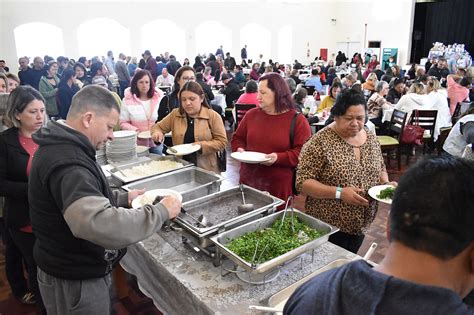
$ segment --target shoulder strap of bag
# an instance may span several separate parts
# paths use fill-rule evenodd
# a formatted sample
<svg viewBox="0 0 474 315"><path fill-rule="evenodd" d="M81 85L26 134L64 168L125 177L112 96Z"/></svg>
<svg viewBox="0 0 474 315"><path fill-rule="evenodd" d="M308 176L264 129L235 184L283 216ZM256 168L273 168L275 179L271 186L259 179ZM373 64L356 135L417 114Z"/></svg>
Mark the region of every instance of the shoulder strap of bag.
<svg viewBox="0 0 474 315"><path fill-rule="evenodd" d="M292 121L290 127L290 148L293 148L294 140L294 131L297 118L299 114L300 113L296 112L292 119Z"/></svg>

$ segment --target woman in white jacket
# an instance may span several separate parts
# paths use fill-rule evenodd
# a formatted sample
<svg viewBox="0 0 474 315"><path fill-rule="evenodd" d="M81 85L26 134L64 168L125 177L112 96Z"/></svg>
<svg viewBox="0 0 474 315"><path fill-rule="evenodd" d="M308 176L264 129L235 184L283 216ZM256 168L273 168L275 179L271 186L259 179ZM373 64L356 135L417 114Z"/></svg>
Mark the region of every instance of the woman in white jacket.
<svg viewBox="0 0 474 315"><path fill-rule="evenodd" d="M451 120L451 115L449 109L449 105L447 99L447 95L440 90L441 86L439 81L435 78L433 78L428 81L426 88L426 92L429 100L431 104L431 108L438 111L437 117L436 124L433 137L436 142L441 130L439 129L453 126L452 125Z"/></svg>
<svg viewBox="0 0 474 315"><path fill-rule="evenodd" d="M413 110L426 110L433 109L427 95L426 96L424 86L420 83L413 83L410 88L407 94L402 96L397 104L395 105L395 109L400 110L407 113L407 122L409 121Z"/></svg>

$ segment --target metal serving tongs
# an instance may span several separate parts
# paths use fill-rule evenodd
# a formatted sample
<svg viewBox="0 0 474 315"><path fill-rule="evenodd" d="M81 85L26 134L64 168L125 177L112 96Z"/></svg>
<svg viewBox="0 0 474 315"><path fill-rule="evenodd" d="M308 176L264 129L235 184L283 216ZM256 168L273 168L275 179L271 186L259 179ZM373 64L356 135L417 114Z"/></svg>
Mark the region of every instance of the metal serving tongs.
<svg viewBox="0 0 474 315"><path fill-rule="evenodd" d="M285 219L286 214L288 210L288 206L290 203L291 201L291 207L290 205L291 211L291 225L293 234L295 232L294 225L294 218L293 204L294 200L293 196L289 196L286 203L281 223L279 227L279 229L280 231L282 227Z"/></svg>
<svg viewBox="0 0 474 315"><path fill-rule="evenodd" d="M257 257L257 253L259 244L259 240L257 240L256 247L252 258L251 265L256 267L258 260L259 262L263 254L266 250L269 244L269 243L266 244L263 249Z"/></svg>
<svg viewBox="0 0 474 315"><path fill-rule="evenodd" d="M109 165L110 165L118 172L123 176L126 177L128 176L114 163L110 163L109 161Z"/></svg>

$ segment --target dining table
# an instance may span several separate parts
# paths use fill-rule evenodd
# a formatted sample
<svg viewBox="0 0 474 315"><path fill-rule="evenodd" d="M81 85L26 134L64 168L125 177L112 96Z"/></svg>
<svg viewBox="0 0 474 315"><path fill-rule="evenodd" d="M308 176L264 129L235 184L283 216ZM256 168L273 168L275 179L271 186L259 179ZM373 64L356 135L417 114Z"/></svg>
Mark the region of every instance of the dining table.
<svg viewBox="0 0 474 315"><path fill-rule="evenodd" d="M356 255L344 249L329 242L323 244L315 250L314 256L309 252L287 263L279 268L277 277L275 281L259 284L252 284L240 279L237 273L243 271L232 272L226 271L232 268L229 260L224 259L221 266L214 266L212 258L194 250L181 240L181 236L178 232L161 230L142 241L129 246L127 253L123 258L120 263L124 270L136 277L139 289L147 296L152 299L156 307L164 314L258 314L254 311L249 309L250 305L267 306L269 298L276 293L331 262L341 258L350 260L357 259Z"/></svg>
<svg viewBox="0 0 474 315"><path fill-rule="evenodd" d="M212 91L214 95L214 99L210 101L211 106L212 105L216 105L221 107L224 113L227 106L226 103L226 99L224 94L220 93L219 90L215 90L213 89Z"/></svg>

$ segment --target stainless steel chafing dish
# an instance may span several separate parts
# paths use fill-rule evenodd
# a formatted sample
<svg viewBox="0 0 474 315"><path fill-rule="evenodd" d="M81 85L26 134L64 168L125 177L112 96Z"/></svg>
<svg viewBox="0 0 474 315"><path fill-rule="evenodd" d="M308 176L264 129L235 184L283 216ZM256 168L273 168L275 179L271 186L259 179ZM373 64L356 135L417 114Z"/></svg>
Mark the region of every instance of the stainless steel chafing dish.
<svg viewBox="0 0 474 315"><path fill-rule="evenodd" d="M339 229L326 223L297 210L293 210L296 217L312 228L324 233L324 235L284 254L264 263L254 264L246 261L236 254L228 249L226 246L230 241L247 233L263 229L271 226L273 222L283 216L284 211L278 212L252 222L237 227L233 229L219 234L209 239L218 247L219 252L226 256L236 264L245 270L257 274L264 273L273 269L291 260L307 251L314 249L328 241L330 235L338 231ZM287 216L291 216L291 212L287 211Z"/></svg>
<svg viewBox="0 0 474 315"><path fill-rule="evenodd" d="M271 296L268 301L268 306L275 309L279 312L283 312L284 305L297 288L314 277L324 272L341 266L352 261L344 258L340 258L315 271L296 282Z"/></svg>
<svg viewBox="0 0 474 315"><path fill-rule="evenodd" d="M182 194L183 198L183 202L188 202L195 199L212 194L220 190L220 186L223 179L218 175L214 173L197 167L191 166L149 178L126 185L122 187L124 190L129 191L135 189L141 189L146 188L147 190L158 189L170 189L175 190Z"/></svg>
<svg viewBox="0 0 474 315"><path fill-rule="evenodd" d="M141 180L158 175L167 173L171 172L188 167L192 166L193 164L189 162L179 158L175 156L163 156L151 154L147 157L140 157L135 160L122 163L115 163L114 168L109 171L112 177L122 183L125 184ZM176 168L160 172L153 173L145 176L136 177L130 178L125 176L118 171L116 167L117 167L122 171L124 171L140 165L149 164L154 161L171 161L180 163L183 165Z"/></svg>
<svg viewBox="0 0 474 315"><path fill-rule="evenodd" d="M204 197L183 203L183 208L191 215L195 217L202 215L206 216L211 226L204 226L197 224L186 215L179 215L175 221L183 228L184 235L198 240L198 247L205 250L211 243L209 237L216 234L233 228L237 226L253 220L265 214L273 213L277 206L281 205L283 201L275 197L243 184L246 202L254 204L255 208L251 211L243 214L238 214L238 206L242 204L241 192L239 186L234 187L224 191L216 192Z"/></svg>

